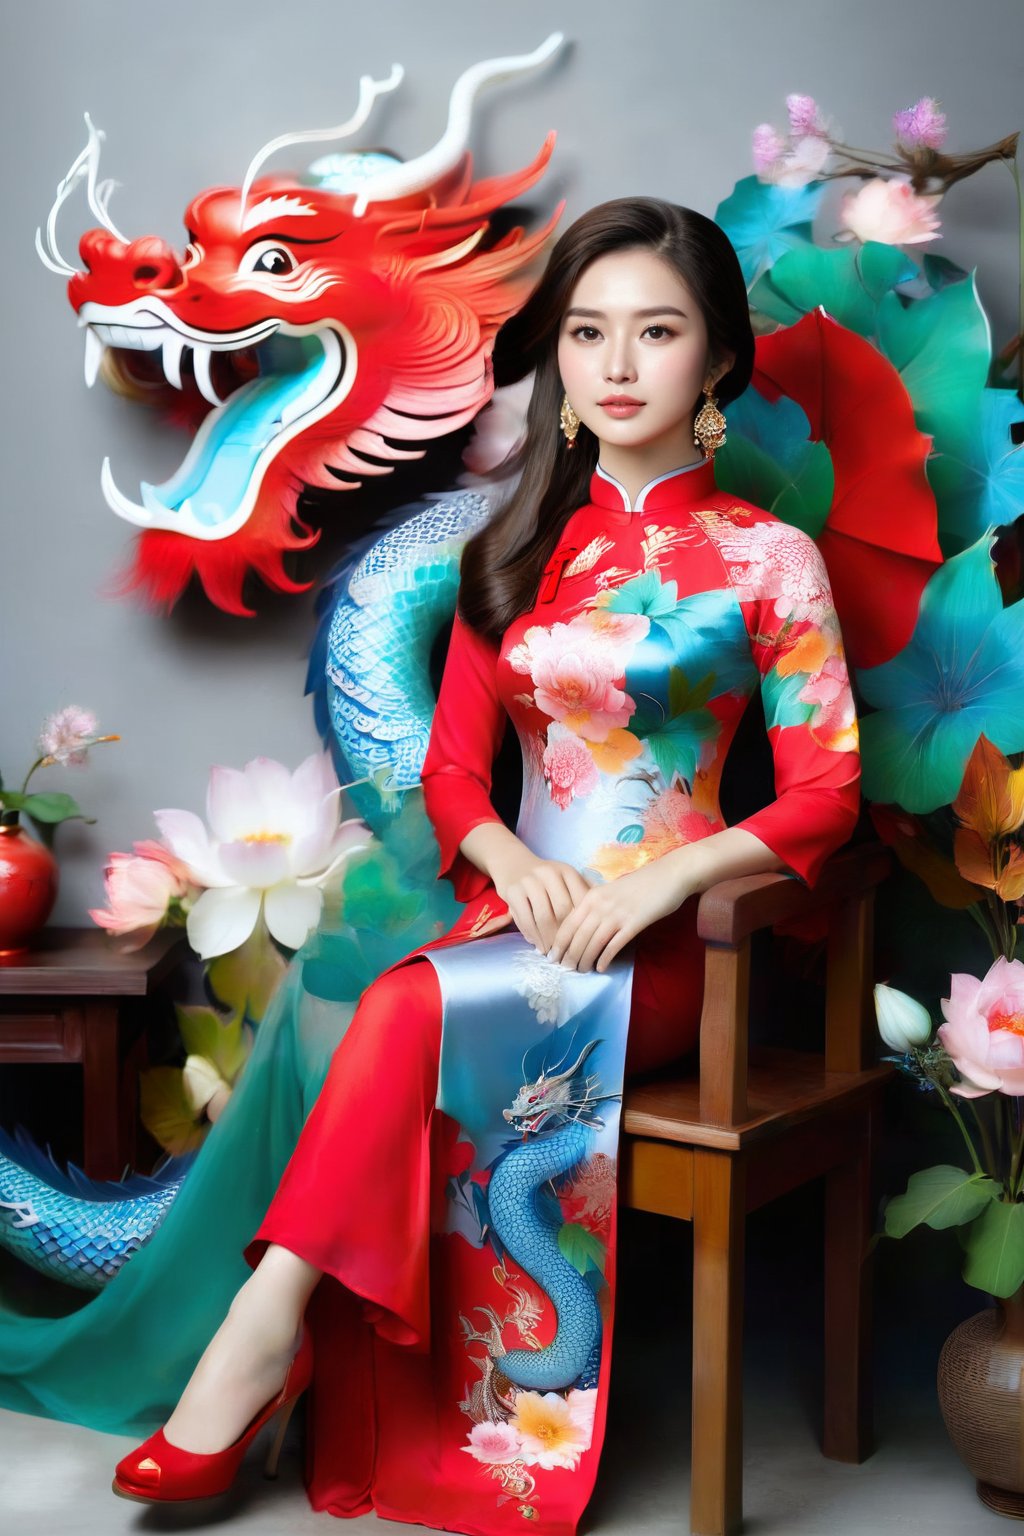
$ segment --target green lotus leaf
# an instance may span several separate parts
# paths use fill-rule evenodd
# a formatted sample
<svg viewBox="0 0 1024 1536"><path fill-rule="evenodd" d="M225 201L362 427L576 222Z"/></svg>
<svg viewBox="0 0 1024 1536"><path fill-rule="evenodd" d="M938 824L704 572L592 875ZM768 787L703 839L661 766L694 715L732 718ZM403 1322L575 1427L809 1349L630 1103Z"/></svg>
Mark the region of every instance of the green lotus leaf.
<svg viewBox="0 0 1024 1536"><path fill-rule="evenodd" d="M1009 1297L1024 1281L1024 1204L991 1201L974 1224L964 1233L966 1254L963 1276L966 1282L998 1297Z"/></svg>
<svg viewBox="0 0 1024 1536"><path fill-rule="evenodd" d="M750 303L757 309L788 326L819 305L838 322L868 339L876 334L879 301L897 285L917 277L919 268L897 247L874 241L859 245L848 245L830 250L813 245L803 245L783 253L750 290Z"/></svg>
<svg viewBox="0 0 1024 1536"><path fill-rule="evenodd" d="M810 441L810 427L805 411L786 395L772 402L752 387L728 407L728 438L715 463L717 487L768 510L815 538L822 531L831 509L836 482L831 455L825 443Z"/></svg>
<svg viewBox="0 0 1024 1536"><path fill-rule="evenodd" d="M977 1217L992 1200L998 1198L1000 1187L991 1179L948 1165L940 1165L914 1174L910 1179L905 1194L890 1199L885 1212L885 1232L891 1237L900 1238L922 1223L939 1230L962 1225Z"/></svg>
<svg viewBox="0 0 1024 1536"><path fill-rule="evenodd" d="M894 292L883 296L878 311L880 348L898 370L913 403L916 426L933 437L933 452L925 465L939 504L939 536L946 530L946 499L951 497L950 532L962 529L963 470L955 456L963 456L966 441L977 433L981 397L987 383L991 354L989 322L979 300L973 271L964 281L950 283L925 298L903 303ZM946 463L947 454L955 455L953 461ZM963 546L961 537L953 547Z"/></svg>

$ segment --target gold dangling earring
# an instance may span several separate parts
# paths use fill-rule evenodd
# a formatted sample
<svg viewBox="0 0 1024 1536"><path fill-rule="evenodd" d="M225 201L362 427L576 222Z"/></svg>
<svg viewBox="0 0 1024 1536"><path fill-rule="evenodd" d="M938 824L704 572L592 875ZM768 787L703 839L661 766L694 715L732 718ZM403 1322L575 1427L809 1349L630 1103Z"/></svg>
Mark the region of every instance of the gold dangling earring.
<svg viewBox="0 0 1024 1536"><path fill-rule="evenodd" d="M705 385L704 391L705 401L695 419L694 426L694 445L703 449L707 458L712 461L716 452L724 445L726 438L726 418L718 408L717 401L712 389Z"/></svg>
<svg viewBox="0 0 1024 1536"><path fill-rule="evenodd" d="M567 395L564 395L560 413L560 427L566 439L568 448L573 449L581 421L569 402Z"/></svg>

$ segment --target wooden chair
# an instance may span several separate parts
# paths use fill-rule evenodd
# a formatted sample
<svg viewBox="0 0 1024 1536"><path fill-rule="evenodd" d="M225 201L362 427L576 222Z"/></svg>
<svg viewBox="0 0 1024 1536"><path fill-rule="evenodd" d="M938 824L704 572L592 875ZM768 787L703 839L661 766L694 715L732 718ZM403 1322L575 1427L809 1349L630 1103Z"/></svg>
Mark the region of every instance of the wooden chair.
<svg viewBox="0 0 1024 1536"><path fill-rule="evenodd" d="M693 1223L693 1328L691 1529L695 1536L732 1536L742 1527L742 1347L745 1215L820 1175L825 1177L824 1455L859 1464L873 1451L869 1369L872 1122L890 1067L876 1064L871 960L874 891L889 869L889 854L877 843L847 848L828 861L814 890L776 873L731 880L706 891L699 904L698 929L707 946L698 1076L661 1077L628 1087L623 1104L622 1198L629 1207L676 1217ZM756 931L826 908L829 917L823 1052L748 1047L751 937Z"/></svg>

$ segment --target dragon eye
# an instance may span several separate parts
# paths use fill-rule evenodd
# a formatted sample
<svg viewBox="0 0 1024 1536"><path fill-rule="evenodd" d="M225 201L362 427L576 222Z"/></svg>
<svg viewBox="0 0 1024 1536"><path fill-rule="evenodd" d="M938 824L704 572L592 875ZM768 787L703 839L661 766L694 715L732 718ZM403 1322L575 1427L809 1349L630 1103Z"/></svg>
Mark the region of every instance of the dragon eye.
<svg viewBox="0 0 1024 1536"><path fill-rule="evenodd" d="M282 246L264 243L253 247L243 256L239 269L240 273L259 273L277 276L284 275L297 267L298 263L290 250Z"/></svg>

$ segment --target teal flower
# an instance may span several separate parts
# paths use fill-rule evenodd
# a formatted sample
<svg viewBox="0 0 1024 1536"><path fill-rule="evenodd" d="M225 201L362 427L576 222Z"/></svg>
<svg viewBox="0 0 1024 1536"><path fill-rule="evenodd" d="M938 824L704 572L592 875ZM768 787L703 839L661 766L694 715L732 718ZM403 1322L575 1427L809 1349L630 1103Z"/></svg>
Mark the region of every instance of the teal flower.
<svg viewBox="0 0 1024 1536"><path fill-rule="evenodd" d="M1024 602L1004 608L990 553L994 535L990 529L974 544L942 565L929 581L922 596L916 627L908 645L888 662L856 673L864 697L878 711L861 719L864 793L869 800L897 804L914 813L924 813L953 802L959 790L968 758L982 732L1006 754L1024 750Z"/></svg>

